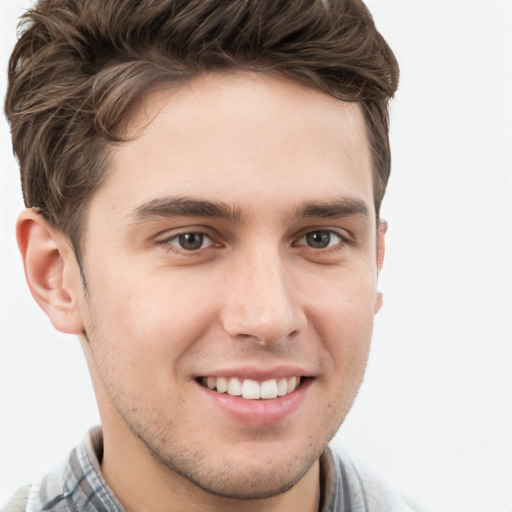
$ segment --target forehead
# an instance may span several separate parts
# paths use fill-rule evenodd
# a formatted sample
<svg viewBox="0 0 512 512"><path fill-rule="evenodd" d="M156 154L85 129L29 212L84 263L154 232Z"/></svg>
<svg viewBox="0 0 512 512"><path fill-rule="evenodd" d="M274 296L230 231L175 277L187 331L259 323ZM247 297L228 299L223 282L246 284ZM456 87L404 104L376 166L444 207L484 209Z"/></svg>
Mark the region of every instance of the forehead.
<svg viewBox="0 0 512 512"><path fill-rule="evenodd" d="M324 199L329 196L353 196L365 200L373 209L371 161L363 115L358 104L342 102L320 92L289 81L258 73L226 73L204 75L184 84L164 87L147 94L134 106L124 124L129 141L113 149L111 173L92 203L107 202L129 210L163 196L193 196L243 205L275 208L287 198L300 202Z"/></svg>

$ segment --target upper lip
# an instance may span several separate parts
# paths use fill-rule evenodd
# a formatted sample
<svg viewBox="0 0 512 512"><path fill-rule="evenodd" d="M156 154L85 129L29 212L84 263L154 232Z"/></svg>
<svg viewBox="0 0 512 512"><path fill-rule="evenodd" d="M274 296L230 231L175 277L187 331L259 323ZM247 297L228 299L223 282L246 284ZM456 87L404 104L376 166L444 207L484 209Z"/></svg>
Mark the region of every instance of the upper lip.
<svg viewBox="0 0 512 512"><path fill-rule="evenodd" d="M197 377L212 377L216 378L221 377L238 377L244 379L250 379L258 381L263 381L275 378L294 377L294 376L307 377L311 377L313 376L312 372L300 366L288 365L281 365L277 366L267 367L242 366L225 368L212 371L208 371L203 374L197 375Z"/></svg>

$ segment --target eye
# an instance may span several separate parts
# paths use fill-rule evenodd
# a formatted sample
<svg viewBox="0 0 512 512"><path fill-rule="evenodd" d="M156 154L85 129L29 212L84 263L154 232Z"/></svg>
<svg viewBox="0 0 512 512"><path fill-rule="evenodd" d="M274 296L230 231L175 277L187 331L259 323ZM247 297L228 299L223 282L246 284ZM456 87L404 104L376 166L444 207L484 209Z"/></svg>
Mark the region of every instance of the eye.
<svg viewBox="0 0 512 512"><path fill-rule="evenodd" d="M317 230L315 231L311 231L305 234L300 238L299 243L301 245L306 245L312 248L317 249L323 249L335 246L344 240L340 235L333 231L329 230Z"/></svg>
<svg viewBox="0 0 512 512"><path fill-rule="evenodd" d="M188 233L183 233L172 237L166 240L166 242L186 251L196 251L200 249L203 249L212 245L212 241L210 237L203 233L195 232Z"/></svg>

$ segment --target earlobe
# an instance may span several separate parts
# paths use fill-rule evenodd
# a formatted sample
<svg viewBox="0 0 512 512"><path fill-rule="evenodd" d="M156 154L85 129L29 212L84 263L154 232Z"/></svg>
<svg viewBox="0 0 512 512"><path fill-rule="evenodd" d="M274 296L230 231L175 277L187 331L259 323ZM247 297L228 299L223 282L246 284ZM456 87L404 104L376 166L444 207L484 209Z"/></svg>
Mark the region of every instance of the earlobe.
<svg viewBox="0 0 512 512"><path fill-rule="evenodd" d="M379 275L383 267L385 252L385 236L387 232L388 228L388 224L384 219L379 221L377 236L377 268ZM375 314L379 312L382 307L383 303L383 297L382 293L378 291L376 297L375 305L374 310Z"/></svg>
<svg viewBox="0 0 512 512"><path fill-rule="evenodd" d="M78 266L72 249L64 236L51 227L43 217L31 209L27 209L20 214L17 224L17 235L18 245L23 259L26 278L31 292L35 300L47 315L56 329L64 333L79 334L83 331L83 326L78 309L77 297L81 289L81 284Z"/></svg>

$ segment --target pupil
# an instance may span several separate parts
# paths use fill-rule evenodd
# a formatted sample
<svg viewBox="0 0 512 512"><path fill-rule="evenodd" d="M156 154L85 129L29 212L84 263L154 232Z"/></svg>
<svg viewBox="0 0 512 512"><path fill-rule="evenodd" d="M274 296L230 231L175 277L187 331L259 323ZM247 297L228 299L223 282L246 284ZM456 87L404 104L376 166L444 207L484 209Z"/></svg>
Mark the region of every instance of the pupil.
<svg viewBox="0 0 512 512"><path fill-rule="evenodd" d="M318 248L324 248L328 246L330 242L330 233L326 231L318 231L314 232L306 234L306 239L308 243L311 247Z"/></svg>
<svg viewBox="0 0 512 512"><path fill-rule="evenodd" d="M180 244L183 249L192 250L199 249L202 245L204 236L199 233L186 233L188 234L180 235L179 240Z"/></svg>

